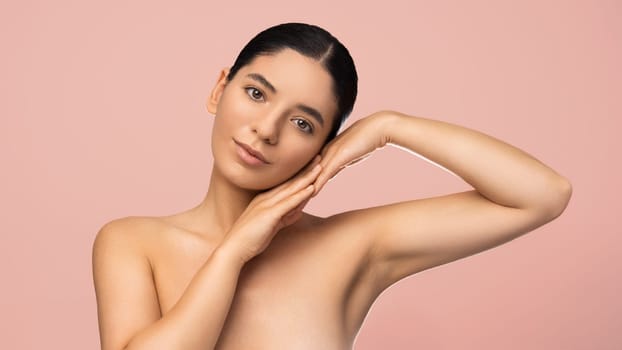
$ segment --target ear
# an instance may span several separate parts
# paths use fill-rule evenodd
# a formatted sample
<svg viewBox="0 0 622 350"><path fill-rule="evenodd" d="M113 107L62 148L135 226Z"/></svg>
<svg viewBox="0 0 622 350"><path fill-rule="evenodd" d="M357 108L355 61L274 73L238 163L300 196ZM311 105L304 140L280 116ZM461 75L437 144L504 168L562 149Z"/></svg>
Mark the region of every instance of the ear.
<svg viewBox="0 0 622 350"><path fill-rule="evenodd" d="M226 78L231 68L226 67L221 70L217 81L209 96L206 104L208 112L214 115L216 115L219 102L222 94L226 86L227 82Z"/></svg>

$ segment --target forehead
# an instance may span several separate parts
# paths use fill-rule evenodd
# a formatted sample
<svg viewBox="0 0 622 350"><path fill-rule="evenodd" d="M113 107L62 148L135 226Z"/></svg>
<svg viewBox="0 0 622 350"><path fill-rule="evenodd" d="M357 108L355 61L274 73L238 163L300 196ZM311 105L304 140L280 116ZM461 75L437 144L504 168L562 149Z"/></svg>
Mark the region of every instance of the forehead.
<svg viewBox="0 0 622 350"><path fill-rule="evenodd" d="M293 104L301 103L312 107L318 110L331 122L336 109L336 98L333 92L333 84L332 77L320 63L291 49L284 49L277 53L269 55L260 55L256 57L248 64L240 69L235 77L245 81L253 81L246 74L259 73L276 89L276 97Z"/></svg>

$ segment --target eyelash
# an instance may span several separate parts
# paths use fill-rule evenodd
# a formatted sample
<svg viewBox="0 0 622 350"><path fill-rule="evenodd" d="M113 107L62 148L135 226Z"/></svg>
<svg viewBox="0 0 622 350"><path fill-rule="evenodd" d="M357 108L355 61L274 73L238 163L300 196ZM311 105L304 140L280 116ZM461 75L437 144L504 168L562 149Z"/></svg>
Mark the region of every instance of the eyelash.
<svg viewBox="0 0 622 350"><path fill-rule="evenodd" d="M309 134L313 134L313 129L312 124L305 120L306 119L299 118L295 118L295 120L304 122L308 128L308 130L304 130L304 128L299 128L304 132ZM251 93L248 93L249 90L255 90L261 93L262 97L263 96L263 92L259 89L256 88L252 86L249 86L244 88L244 89L251 100L255 101L259 101L253 97Z"/></svg>
<svg viewBox="0 0 622 350"><path fill-rule="evenodd" d="M308 127L308 131L303 130L303 132L305 132L311 134L313 133L313 129L310 123L309 124L306 120L299 118L294 119L297 121L302 121Z"/></svg>
<svg viewBox="0 0 622 350"><path fill-rule="evenodd" d="M248 94L248 90L251 89L255 90L261 93L262 97L263 96L263 92L260 90L254 87L250 86L246 87L243 89L247 91L247 94L252 100L257 101L257 99L253 98L251 94Z"/></svg>

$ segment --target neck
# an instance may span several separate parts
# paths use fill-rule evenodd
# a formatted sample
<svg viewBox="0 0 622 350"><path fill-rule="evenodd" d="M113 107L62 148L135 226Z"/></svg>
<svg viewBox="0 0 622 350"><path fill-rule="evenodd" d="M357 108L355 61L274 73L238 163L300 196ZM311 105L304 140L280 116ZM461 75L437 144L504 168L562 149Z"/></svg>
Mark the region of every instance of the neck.
<svg viewBox="0 0 622 350"><path fill-rule="evenodd" d="M244 189L237 186L226 179L215 166L213 166L210 179L209 187L206 195L203 200L198 206L191 210L193 225L195 230L213 237L223 238L254 197L259 191Z"/></svg>

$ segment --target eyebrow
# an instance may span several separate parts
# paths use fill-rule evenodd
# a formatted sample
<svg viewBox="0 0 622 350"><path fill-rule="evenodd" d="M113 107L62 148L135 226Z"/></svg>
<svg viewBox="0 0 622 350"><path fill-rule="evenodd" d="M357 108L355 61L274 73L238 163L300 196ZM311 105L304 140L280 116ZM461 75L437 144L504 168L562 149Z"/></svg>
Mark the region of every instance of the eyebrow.
<svg viewBox="0 0 622 350"><path fill-rule="evenodd" d="M322 126L324 126L324 119L319 111L314 108L304 104L297 104L295 107L299 109L313 117ZM264 76L258 73L250 73L246 76L260 83L270 90L274 93L278 93L276 89Z"/></svg>

